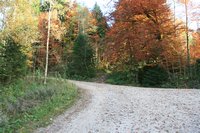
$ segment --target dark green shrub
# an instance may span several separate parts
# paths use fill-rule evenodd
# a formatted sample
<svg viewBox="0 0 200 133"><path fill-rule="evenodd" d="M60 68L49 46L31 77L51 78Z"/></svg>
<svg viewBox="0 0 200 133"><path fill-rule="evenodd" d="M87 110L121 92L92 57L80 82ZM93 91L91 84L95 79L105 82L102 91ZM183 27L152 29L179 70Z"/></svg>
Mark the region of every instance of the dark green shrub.
<svg viewBox="0 0 200 133"><path fill-rule="evenodd" d="M141 69L139 71L138 76L138 80L141 85L147 87L159 87L165 82L168 80L168 74L165 69L157 65L155 66L145 66Z"/></svg>
<svg viewBox="0 0 200 133"><path fill-rule="evenodd" d="M200 59L197 59L196 62L196 73L197 79L200 83Z"/></svg>
<svg viewBox="0 0 200 133"><path fill-rule="evenodd" d="M70 76L72 77L76 76L75 77L79 76L78 77L90 78L95 76L95 72L94 55L93 50L89 44L88 45L88 40L87 36L83 34L79 34L75 42L73 50L71 62L69 64L68 70L67 70Z"/></svg>
<svg viewBox="0 0 200 133"><path fill-rule="evenodd" d="M188 88L189 87L188 84L188 78L186 77L183 76L185 75L177 75L170 73L170 79L166 82L165 82L159 87L166 88Z"/></svg>
<svg viewBox="0 0 200 133"><path fill-rule="evenodd" d="M126 85L135 84L135 77L134 73L126 71L125 72L121 71L117 71L119 72L114 72L108 75L106 81L108 83L119 85Z"/></svg>
<svg viewBox="0 0 200 133"><path fill-rule="evenodd" d="M26 58L25 54L21 52L22 47L19 44L15 43L13 39L11 38L7 38L5 41L5 42L1 49L0 54L0 82L4 83L7 82L12 82L12 81L17 79L25 75L26 69Z"/></svg>

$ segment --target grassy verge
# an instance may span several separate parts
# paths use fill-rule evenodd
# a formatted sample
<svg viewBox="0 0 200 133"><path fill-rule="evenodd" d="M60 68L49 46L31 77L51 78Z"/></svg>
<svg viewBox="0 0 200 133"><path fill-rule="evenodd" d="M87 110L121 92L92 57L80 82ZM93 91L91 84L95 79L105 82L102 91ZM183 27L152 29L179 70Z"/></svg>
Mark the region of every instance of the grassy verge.
<svg viewBox="0 0 200 133"><path fill-rule="evenodd" d="M7 86L1 87L0 100L0 132L4 133L15 132L30 132L39 127L47 125L51 122L53 117L61 113L74 103L77 97L78 93L76 87L65 81L58 80L54 79L48 80L48 84L44 85L38 81L34 81L34 82L29 79L24 79L26 80L21 80L11 85Z"/></svg>

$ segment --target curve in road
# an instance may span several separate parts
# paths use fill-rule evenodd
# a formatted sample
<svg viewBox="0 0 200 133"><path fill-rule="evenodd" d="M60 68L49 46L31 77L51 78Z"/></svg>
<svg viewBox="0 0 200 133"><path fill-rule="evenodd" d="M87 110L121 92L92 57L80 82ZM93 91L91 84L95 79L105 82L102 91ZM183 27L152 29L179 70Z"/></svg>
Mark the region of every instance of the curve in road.
<svg viewBox="0 0 200 133"><path fill-rule="evenodd" d="M160 132L165 133L163 132L194 133L200 133L200 90L190 89L161 89L132 87L93 83L76 81L70 81L82 89L83 97L78 101L76 105L66 112L54 120L52 124L45 128L40 128L35 132L60 133L127 133L150 132L155 133Z"/></svg>

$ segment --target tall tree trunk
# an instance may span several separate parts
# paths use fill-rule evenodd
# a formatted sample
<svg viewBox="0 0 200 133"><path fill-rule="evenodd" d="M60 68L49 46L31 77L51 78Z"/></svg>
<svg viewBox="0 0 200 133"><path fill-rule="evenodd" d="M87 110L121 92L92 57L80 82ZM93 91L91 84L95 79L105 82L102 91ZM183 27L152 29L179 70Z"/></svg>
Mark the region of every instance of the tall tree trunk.
<svg viewBox="0 0 200 133"><path fill-rule="evenodd" d="M189 78L190 76L191 71L190 64L190 54L189 41L189 37L188 24L188 12L187 1L185 0L185 4L184 2L185 6L185 10L186 20L186 28L185 26L186 30L186 38L187 52L187 61L188 73Z"/></svg>
<svg viewBox="0 0 200 133"><path fill-rule="evenodd" d="M176 26L176 2L177 1L173 0L174 4L174 27L176 30L175 24Z"/></svg>
<svg viewBox="0 0 200 133"><path fill-rule="evenodd" d="M47 37L46 50L46 58L45 71L44 84L48 83L47 82L48 68L49 53L49 45L50 35L51 21L51 2L50 4L48 16L48 33Z"/></svg>

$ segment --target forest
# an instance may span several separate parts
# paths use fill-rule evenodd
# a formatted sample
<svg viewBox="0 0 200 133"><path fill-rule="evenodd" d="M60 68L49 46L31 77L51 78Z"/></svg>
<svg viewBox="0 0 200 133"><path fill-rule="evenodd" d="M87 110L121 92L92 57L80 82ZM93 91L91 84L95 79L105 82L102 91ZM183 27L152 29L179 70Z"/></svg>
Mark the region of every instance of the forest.
<svg viewBox="0 0 200 133"><path fill-rule="evenodd" d="M114 11L105 16L97 2L91 10L75 1L65 0L0 0L0 103L0 132L11 132L31 130L39 125L44 125L48 123L40 122L44 120L48 117L48 111L50 110L56 114L73 103L78 94L75 86L63 82L64 79L80 80L96 82L103 82L112 84L162 88L200 88L200 27L193 29L189 26L191 20L200 24L200 5L193 4L191 0L173 0L170 4L165 0L120 0L114 3ZM184 8L184 20L177 17L177 5L182 5ZM28 128L31 121L37 121L34 127ZM55 105L50 105L50 101L55 103ZM62 101L69 100L67 104ZM35 105L38 109L30 107ZM65 91L65 87L70 88ZM28 114L31 110L32 115ZM61 97L64 95L68 97ZM48 107L49 110L44 109Z"/></svg>

